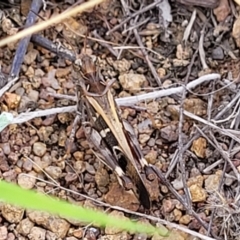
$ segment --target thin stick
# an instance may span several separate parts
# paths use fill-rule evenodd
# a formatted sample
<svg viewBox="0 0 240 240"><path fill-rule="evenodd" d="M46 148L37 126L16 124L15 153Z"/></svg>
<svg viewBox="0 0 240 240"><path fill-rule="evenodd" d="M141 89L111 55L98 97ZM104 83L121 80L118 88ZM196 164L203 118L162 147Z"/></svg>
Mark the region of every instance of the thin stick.
<svg viewBox="0 0 240 240"><path fill-rule="evenodd" d="M156 1L152 2L154 3L149 4L145 7L135 12L128 17L124 20L118 25L113 28L106 33L106 35L111 35L109 34L117 30L118 29L124 24L140 14L152 9L153 8L158 4L162 2L164 0L158 0Z"/></svg>
<svg viewBox="0 0 240 240"><path fill-rule="evenodd" d="M54 114L62 113L67 112L76 112L76 106L67 106L69 107L55 108L45 110L41 110L33 112L28 112L22 113L16 117L15 117L11 123L12 124L20 124L28 121L33 119L33 118L46 116Z"/></svg>
<svg viewBox="0 0 240 240"><path fill-rule="evenodd" d="M184 87L176 87L178 88L166 89L165 89L158 91L137 96L128 97L124 98L116 99L117 104L120 106L130 106L140 101L153 99L159 97L169 96L169 95L181 93L182 90L183 92ZM30 120L36 117L48 116L48 115L61 113L66 112L75 112L76 110L76 104L75 106L71 106L59 108L55 108L44 110L37 111L33 112L23 113L14 118L12 123L20 124ZM195 87L206 81L210 81L221 77L220 76L219 74L210 74L199 78L187 84L186 89L194 88ZM8 89L12 86L12 84L18 79L14 79L13 81L8 83L4 88L0 90L0 96ZM65 95L58 94L54 94L54 97L65 98ZM66 97L72 99L70 100L76 101L76 97L68 96L66 94ZM216 125L211 124L214 126Z"/></svg>
<svg viewBox="0 0 240 240"><path fill-rule="evenodd" d="M183 39L184 43L185 42L188 40L191 30L196 18L196 10L195 8L193 12L190 20L189 23L184 32Z"/></svg>
<svg viewBox="0 0 240 240"><path fill-rule="evenodd" d="M178 147L179 151L178 158L180 164L181 174L181 178L182 180L185 193L187 202L187 206L192 210L191 197L188 186L187 187L186 175L186 171L184 155L183 146L183 131L182 133L184 117L183 110L184 106L184 101L186 97L187 92L185 88L184 88L182 92L182 96L179 110L180 114L179 115L179 124L178 131L179 129ZM198 50L197 49L192 57L191 62L188 68L188 70L184 83L184 85L187 85L190 75L192 67L198 52Z"/></svg>
<svg viewBox="0 0 240 240"><path fill-rule="evenodd" d="M137 41L139 46L140 46L143 56L144 56L150 70L154 78L159 86L161 86L161 80L158 74L157 73L155 68L149 58L147 51L145 49L139 34L137 29L133 29L133 32Z"/></svg>
<svg viewBox="0 0 240 240"><path fill-rule="evenodd" d="M93 7L98 4L102 2L104 0L91 0L89 1L84 3L77 7L63 13L55 16L46 21L42 22L24 30L12 36L5 38L4 39L0 41L0 47L7 45L10 42L12 42L20 39L29 35L37 32L43 30L53 24L56 24L62 21L67 18L76 14L84 11Z"/></svg>
<svg viewBox="0 0 240 240"><path fill-rule="evenodd" d="M0 96L1 98L3 94L10 88L11 88L18 79L18 77L15 77L15 78L9 81L4 87L0 89Z"/></svg>
<svg viewBox="0 0 240 240"><path fill-rule="evenodd" d="M102 40L102 41L98 41L100 45L101 45L106 48L116 57L118 56L118 52L117 50L112 48L112 46L110 46L107 42L103 41L103 39L101 37L97 32L95 29L92 33L93 34L95 38Z"/></svg>
<svg viewBox="0 0 240 240"><path fill-rule="evenodd" d="M18 77L20 70L22 64L31 38L31 35L25 36L27 37L22 38L18 45L13 61L10 73L10 77ZM33 25L35 22L37 18L37 14L41 8L42 4L42 1L37 0L33 0L26 20L25 27L26 28L27 28Z"/></svg>
<svg viewBox="0 0 240 240"><path fill-rule="evenodd" d="M181 93L182 90L183 92L184 87L176 87L178 88L165 89L158 91L137 96L128 97L124 98L120 98L116 99L117 104L120 106L128 106L141 101L153 99L160 97L169 96L169 95ZM64 112L71 112L76 111L76 106L68 106L70 107L56 108L50 109L33 112L25 113L21 113L20 115L15 118L14 123L23 123L25 118L26 122L36 117L47 116L53 114ZM201 84L206 81L210 81L221 77L220 76L219 74L210 74L201 77L187 84L186 89L190 89L195 87ZM7 84L4 88L0 90L0 97L6 90L7 89L11 87L11 86L17 79L14 79L13 81ZM65 95L59 94L54 94L54 97L65 98ZM76 102L76 98L71 96L66 96L66 98L68 98Z"/></svg>
<svg viewBox="0 0 240 240"><path fill-rule="evenodd" d="M240 137L239 139L240 131L236 131L229 129L223 129L204 119L200 117L193 114L192 113L185 110L183 111L184 115L185 115L206 125L215 129L219 132L220 132L225 135L233 139L239 143L240 143ZM177 107L173 107L177 110L179 110L179 107L175 106ZM189 146L189 142L188 144L185 146ZM194 139L196 139L195 136ZM206 130L205 128L204 130Z"/></svg>
<svg viewBox="0 0 240 240"><path fill-rule="evenodd" d="M55 43L48 39L40 35L36 34L34 34L31 39L32 42L37 44L46 49L54 53L58 54L59 57L64 57L62 58L67 59L73 62L76 60L76 56L74 52L65 47L61 45L62 46L57 46Z"/></svg>
<svg viewBox="0 0 240 240"><path fill-rule="evenodd" d="M169 96L173 94L177 94L182 93L183 89L184 91L184 86L182 86L180 87L168 89L164 89L162 90L136 96L127 97L123 98L117 98L116 100L117 104L121 106L121 105L126 106L132 105L138 102L155 99L156 98L164 97ZM205 75L187 84L186 87L187 90L190 89L194 88L199 85L205 82L214 81L212 80L220 79L221 75L216 73L212 73L212 74Z"/></svg>
<svg viewBox="0 0 240 240"><path fill-rule="evenodd" d="M203 46L204 39L205 25L204 25L203 29L201 31L199 43L199 50L200 60L202 64L203 69L207 69L209 68L206 62L205 57L205 52Z"/></svg>

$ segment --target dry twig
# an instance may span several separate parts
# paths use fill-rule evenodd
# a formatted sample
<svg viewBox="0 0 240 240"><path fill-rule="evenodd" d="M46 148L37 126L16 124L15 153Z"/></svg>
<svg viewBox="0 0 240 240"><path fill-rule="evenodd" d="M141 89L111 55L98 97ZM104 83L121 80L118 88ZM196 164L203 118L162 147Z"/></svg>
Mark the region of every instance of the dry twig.
<svg viewBox="0 0 240 240"><path fill-rule="evenodd" d="M156 7L156 5L162 2L164 0L156 0L158 1L154 1L153 3L146 6L132 14L126 18L121 23L110 30L105 34L110 35L110 33L114 32L115 31L121 27L126 23L132 19L133 18L139 15L140 14L152 9ZM123 3L122 2L123 6L127 6Z"/></svg>
<svg viewBox="0 0 240 240"><path fill-rule="evenodd" d="M155 68L150 60L146 50L145 49L139 34L137 28L134 28L133 31L134 34L138 44L140 47L143 55L146 61L153 76L159 86L161 86L161 82L160 78L157 73ZM130 13L130 11L127 5L124 0L121 0L121 2L125 12L129 15ZM137 14L133 22L133 26L135 26L137 24L138 16Z"/></svg>
<svg viewBox="0 0 240 240"><path fill-rule="evenodd" d="M179 123L178 132L179 130L178 147L179 152L178 155L178 159L180 164L181 174L181 180L182 180L185 193L187 202L188 210L190 210L190 214L191 214L192 208L191 198L189 190L187 186L185 165L185 161L183 155L184 155L183 146L183 135L182 131L184 118L183 113L183 109L184 101L186 97L187 92L185 88L184 88L182 92L182 96L179 111ZM185 79L184 84L186 86L189 80L189 78L193 64L197 55L198 51L195 51L194 55L192 57L190 65L189 65L187 74Z"/></svg>
<svg viewBox="0 0 240 240"><path fill-rule="evenodd" d="M164 89L162 90L144 94L136 96L121 98L116 99L117 104L121 106L127 106L132 105L138 102L155 99L157 98L169 96L173 94L181 94L184 89L184 87L182 86L180 87L172 88L168 89ZM220 74L212 73L213 74L208 74L201 77L193 81L192 81L186 85L186 89L192 89L205 82L214 81L212 80L220 79Z"/></svg>
<svg viewBox="0 0 240 240"><path fill-rule="evenodd" d="M27 48L31 38L31 35L29 35L21 39L19 43L16 51L15 56L13 60L11 69L10 73L10 77L18 77L25 54L26 54ZM42 1L37 0L33 0L31 5L29 13L26 20L25 27L26 28L30 27L31 25L32 27L35 22L37 17L36 13L38 13L41 8L42 4ZM0 43L1 45L1 40Z"/></svg>
<svg viewBox="0 0 240 240"><path fill-rule="evenodd" d="M83 11L89 9L102 2L104 0L91 0L89 1L84 3L68 11L61 14L57 15L52 18L48 20L35 25L24 30L12 36L10 36L1 40L0 43L0 47L4 46L11 42L13 42L20 39L25 37L29 35L45 29L53 24L59 23L60 22L67 18Z"/></svg>

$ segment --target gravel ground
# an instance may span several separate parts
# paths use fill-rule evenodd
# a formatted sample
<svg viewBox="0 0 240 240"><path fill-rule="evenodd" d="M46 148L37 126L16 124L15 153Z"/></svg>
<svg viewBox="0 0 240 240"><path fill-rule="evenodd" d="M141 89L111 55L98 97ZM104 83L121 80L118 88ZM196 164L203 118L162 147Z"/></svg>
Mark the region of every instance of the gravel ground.
<svg viewBox="0 0 240 240"><path fill-rule="evenodd" d="M107 1L88 11L66 19L59 23L37 34L53 42L57 49L65 48L71 51L67 58L60 50L57 53L42 46L36 36L27 45L27 50L22 63L19 67L20 73L18 81L1 96L1 111L9 112L16 116L32 116L27 120L10 125L0 132L0 175L2 179L13 182L26 189L34 189L86 207L97 209L122 218L131 218L158 226L157 217L215 239L239 239L239 189L238 178L240 161L239 134L239 29L240 19L238 15L240 9L236 2L229 0L195 1L196 7L192 6L192 0L160 1ZM83 53L90 55L97 59L97 66L105 80L116 79L111 90L118 103L122 118L127 120L134 129L146 160L164 173L165 183L156 178L150 181L143 175L152 203L150 211L141 206L137 197L119 185L116 175L100 162L92 152L91 145L86 138L81 124L77 125L70 154L66 157L67 148L76 114L76 81L72 67L72 62ZM142 234L132 234L108 227L99 228L93 224L88 225L37 211L30 211L2 203L0 219L0 240L9 239L65 239L69 240L80 239L163 239L158 236L149 236ZM25 23L31 1L9 1L9 3L0 2L1 14L0 38L12 35L21 30ZM18 43L10 43L0 49L1 87L5 85L8 74L12 73ZM73 7L75 0L67 1L51 1L36 15L37 21L44 21ZM193 239L193 236L175 228L167 239ZM40 110L49 110L45 116L38 116ZM176 194L184 198L185 206L176 198ZM113 206L119 206L123 210L117 210ZM195 215L187 210L194 210Z"/></svg>

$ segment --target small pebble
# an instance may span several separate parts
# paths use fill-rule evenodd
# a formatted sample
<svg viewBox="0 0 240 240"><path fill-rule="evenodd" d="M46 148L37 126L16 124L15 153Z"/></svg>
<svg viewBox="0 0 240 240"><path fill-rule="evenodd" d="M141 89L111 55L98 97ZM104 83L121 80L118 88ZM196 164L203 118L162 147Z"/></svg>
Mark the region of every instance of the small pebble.
<svg viewBox="0 0 240 240"><path fill-rule="evenodd" d="M139 137L139 142L142 144L146 143L150 138L150 135L148 134L140 134Z"/></svg>
<svg viewBox="0 0 240 240"><path fill-rule="evenodd" d="M42 228L38 227L33 227L28 235L28 239L33 240L45 240L46 238L46 230Z"/></svg>
<svg viewBox="0 0 240 240"><path fill-rule="evenodd" d="M180 224L187 225L189 224L192 218L190 215L185 215L181 217L179 221Z"/></svg>
<svg viewBox="0 0 240 240"><path fill-rule="evenodd" d="M37 56L38 52L36 49L31 49L31 50L26 53L28 54L25 54L24 59L24 63L28 65L32 64L35 60Z"/></svg>
<svg viewBox="0 0 240 240"><path fill-rule="evenodd" d="M45 144L41 142L35 142L33 145L33 151L35 155L42 157L46 152L47 148L46 149L46 144Z"/></svg>
<svg viewBox="0 0 240 240"><path fill-rule="evenodd" d="M61 168L56 166L49 166L44 169L53 179L57 179L61 176L62 172Z"/></svg>
<svg viewBox="0 0 240 240"><path fill-rule="evenodd" d="M119 76L119 80L124 90L129 91L131 93L136 93L140 91L145 81L146 83L146 79L144 75L131 73L124 73Z"/></svg>
<svg viewBox="0 0 240 240"><path fill-rule="evenodd" d="M75 151L73 155L76 161L82 161L84 156L84 153L79 151L76 151L76 153Z"/></svg>
<svg viewBox="0 0 240 240"><path fill-rule="evenodd" d="M220 47L216 47L218 48L213 49L212 54L212 58L215 60L223 60L224 58L224 53L222 48Z"/></svg>
<svg viewBox="0 0 240 240"><path fill-rule="evenodd" d="M149 144L147 145L151 147L155 146L155 139L154 138L150 138L147 144Z"/></svg>
<svg viewBox="0 0 240 240"><path fill-rule="evenodd" d="M220 183L222 175L222 171L217 171L216 173L208 176L207 177L204 182L205 183L205 187L206 191L211 192L218 191L218 190Z"/></svg>
<svg viewBox="0 0 240 240"><path fill-rule="evenodd" d="M23 235L23 236L27 236L30 232L34 225L34 223L33 222L28 219L30 218L26 218L22 220L21 220L17 227L18 234L19 233Z"/></svg>
<svg viewBox="0 0 240 240"><path fill-rule="evenodd" d="M82 161L75 161L74 164L74 169L75 169L77 173L81 173L85 171L86 169L86 162Z"/></svg>
<svg viewBox="0 0 240 240"><path fill-rule="evenodd" d="M173 200L169 199L165 200L163 200L162 206L161 210L162 208L163 213L169 213L174 209L175 205Z"/></svg>
<svg viewBox="0 0 240 240"><path fill-rule="evenodd" d="M86 163L86 171L91 174L94 175L96 171L95 171L94 167L87 162Z"/></svg>
<svg viewBox="0 0 240 240"><path fill-rule="evenodd" d="M23 169L27 171L27 172L31 171L33 167L33 163L28 159L26 159L23 163Z"/></svg>
<svg viewBox="0 0 240 240"><path fill-rule="evenodd" d="M68 183L70 183L77 180L78 179L78 175L74 173L67 173L65 177L65 181Z"/></svg>
<svg viewBox="0 0 240 240"><path fill-rule="evenodd" d="M16 238L14 234L15 233L9 232L7 238L7 240L15 240ZM20 238L19 240L21 240Z"/></svg>
<svg viewBox="0 0 240 240"><path fill-rule="evenodd" d="M36 177L35 179L36 174L32 172L33 173L25 174L22 173L20 174L18 176L17 182L18 180L18 185L25 189L32 189L34 187L36 182Z"/></svg>
<svg viewBox="0 0 240 240"><path fill-rule="evenodd" d="M65 77L70 73L71 69L72 68L66 67L62 68L58 68L56 71L56 76L57 78L61 78Z"/></svg>
<svg viewBox="0 0 240 240"><path fill-rule="evenodd" d="M4 204L2 207L1 211L2 215L8 222L13 223L19 223L23 217L24 213L24 209L19 207L14 206L9 204Z"/></svg>
<svg viewBox="0 0 240 240"><path fill-rule="evenodd" d="M8 232L6 226L1 226L0 229L0 240L5 240L9 238L7 238Z"/></svg>
<svg viewBox="0 0 240 240"><path fill-rule="evenodd" d="M192 199L192 202L201 202L206 201L207 195L207 194L206 190L197 184L193 184L195 185L191 185L189 188Z"/></svg>
<svg viewBox="0 0 240 240"><path fill-rule="evenodd" d="M28 94L28 98L33 101L37 102L39 98L39 91L33 90L34 89L30 90Z"/></svg>

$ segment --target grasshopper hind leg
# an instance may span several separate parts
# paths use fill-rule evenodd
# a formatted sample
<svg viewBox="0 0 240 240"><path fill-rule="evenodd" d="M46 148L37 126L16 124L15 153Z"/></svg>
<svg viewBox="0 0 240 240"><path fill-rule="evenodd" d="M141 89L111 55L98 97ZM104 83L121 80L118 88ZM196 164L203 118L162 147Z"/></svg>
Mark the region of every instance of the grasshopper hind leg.
<svg viewBox="0 0 240 240"><path fill-rule="evenodd" d="M142 181L139 181L139 183L137 183L137 188L139 197L141 204L145 207L143 208L150 209L151 205L150 198L149 199L149 194L145 186Z"/></svg>
<svg viewBox="0 0 240 240"><path fill-rule="evenodd" d="M141 177L140 173L136 172L135 174L131 174L131 178L134 183L136 187L134 189L135 195L138 196L139 199L141 204L145 207L143 208L150 209L151 207L151 203L149 193L144 183L142 178ZM126 172L126 175L128 175L128 172ZM133 171L133 168L132 170L129 171Z"/></svg>
<svg viewBox="0 0 240 240"><path fill-rule="evenodd" d="M132 164L127 158L118 148L114 148L114 154L122 171L126 174L126 176L130 177L131 181L131 188L137 197L139 197L140 202L146 209L150 209L151 205L149 194L144 184L140 174ZM129 189L129 188L125 186L125 188ZM134 186L135 184L135 188Z"/></svg>

